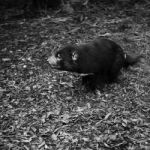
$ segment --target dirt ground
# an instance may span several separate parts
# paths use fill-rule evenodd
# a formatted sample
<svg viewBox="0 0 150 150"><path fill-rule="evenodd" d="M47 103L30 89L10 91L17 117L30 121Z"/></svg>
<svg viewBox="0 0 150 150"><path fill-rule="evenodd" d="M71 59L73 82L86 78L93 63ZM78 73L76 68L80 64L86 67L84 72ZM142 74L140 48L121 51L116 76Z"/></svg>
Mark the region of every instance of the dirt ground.
<svg viewBox="0 0 150 150"><path fill-rule="evenodd" d="M118 83L111 84L106 86L103 91L97 91L96 94L88 92L81 85L81 80L80 75L72 73L53 70L48 66L47 58L54 51L66 44L71 42L76 43L88 42L98 36L103 36L111 39L121 45L126 52L132 55L143 55L146 63L150 65L150 10L148 5L137 5L130 8L125 8L110 6L96 6L70 15L59 12L54 12L43 17L28 19L8 20L0 24L0 149L3 150L92 150L150 150L150 77L148 68L139 63L125 71L123 70Z"/></svg>

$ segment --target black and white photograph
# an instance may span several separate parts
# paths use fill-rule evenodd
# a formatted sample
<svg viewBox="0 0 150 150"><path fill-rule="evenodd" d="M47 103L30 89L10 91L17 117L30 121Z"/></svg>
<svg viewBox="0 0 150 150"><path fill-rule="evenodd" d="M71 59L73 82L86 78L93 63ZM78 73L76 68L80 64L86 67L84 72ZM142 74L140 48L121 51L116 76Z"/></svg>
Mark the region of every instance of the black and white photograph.
<svg viewBox="0 0 150 150"><path fill-rule="evenodd" d="M0 150L150 150L150 0L0 0Z"/></svg>

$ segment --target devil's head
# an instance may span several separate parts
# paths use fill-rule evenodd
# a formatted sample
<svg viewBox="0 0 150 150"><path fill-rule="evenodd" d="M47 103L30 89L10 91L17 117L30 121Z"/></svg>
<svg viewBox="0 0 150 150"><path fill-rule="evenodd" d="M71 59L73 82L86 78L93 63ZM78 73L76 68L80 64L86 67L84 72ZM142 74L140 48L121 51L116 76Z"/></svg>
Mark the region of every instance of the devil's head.
<svg viewBox="0 0 150 150"><path fill-rule="evenodd" d="M79 57L78 53L77 46L71 45L69 45L59 50L53 54L48 59L48 61L50 65L53 69L56 69L66 71L71 71L76 72L78 68L78 57Z"/></svg>

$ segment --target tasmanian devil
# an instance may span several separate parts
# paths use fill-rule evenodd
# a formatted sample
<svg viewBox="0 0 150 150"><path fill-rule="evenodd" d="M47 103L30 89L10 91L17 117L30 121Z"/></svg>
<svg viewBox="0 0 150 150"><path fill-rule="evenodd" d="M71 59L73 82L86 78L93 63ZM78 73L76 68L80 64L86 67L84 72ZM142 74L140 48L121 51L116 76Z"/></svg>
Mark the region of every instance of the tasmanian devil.
<svg viewBox="0 0 150 150"><path fill-rule="evenodd" d="M74 72L82 74L86 74L88 75L82 77L82 82L86 87L87 89L94 90L97 88L102 88L106 83L110 83L116 81L121 69L124 68L128 68L128 66L133 65L138 62L141 56L133 57L125 53L121 47L117 44L111 40L98 37L93 41L86 44L74 45L68 45L63 48L59 50L54 54L48 58L48 61L52 68L60 70Z"/></svg>

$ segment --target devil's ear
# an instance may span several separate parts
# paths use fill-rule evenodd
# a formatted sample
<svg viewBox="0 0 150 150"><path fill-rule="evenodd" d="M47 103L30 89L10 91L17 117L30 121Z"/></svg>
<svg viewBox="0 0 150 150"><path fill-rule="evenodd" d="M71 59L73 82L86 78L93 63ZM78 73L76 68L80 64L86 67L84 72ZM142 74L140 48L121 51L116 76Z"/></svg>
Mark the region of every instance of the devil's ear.
<svg viewBox="0 0 150 150"><path fill-rule="evenodd" d="M79 56L77 51L73 51L72 54L72 59L74 62L77 61Z"/></svg>

